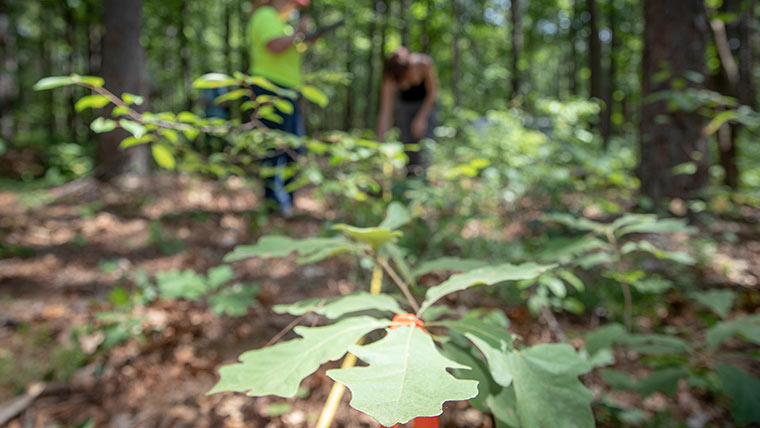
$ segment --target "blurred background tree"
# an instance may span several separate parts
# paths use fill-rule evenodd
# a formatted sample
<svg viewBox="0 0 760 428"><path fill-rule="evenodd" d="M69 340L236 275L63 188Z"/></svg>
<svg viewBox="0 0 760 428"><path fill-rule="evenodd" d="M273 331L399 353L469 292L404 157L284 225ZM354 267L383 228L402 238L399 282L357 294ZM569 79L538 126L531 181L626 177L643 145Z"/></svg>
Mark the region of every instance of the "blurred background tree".
<svg viewBox="0 0 760 428"><path fill-rule="evenodd" d="M435 59L442 83L441 102L444 126L466 111L483 116L490 110L517 109L536 116L538 101L592 99L601 106L593 127L599 147L640 145L642 192L650 197L691 195L710 180L710 166L719 165L718 180L734 188L742 187L742 146L748 144L749 134L737 122L724 123L715 134L701 135L710 119L703 110L705 96L692 96L692 104L673 111L673 91L708 89L733 98L743 105L756 107L758 9L756 0L695 0L680 5L621 0L604 2L572 0L370 0L365 1L327 0L316 2L307 11L319 26L345 16L347 25L317 43L306 57L307 71L324 77L349 75L350 84L335 83L327 88L332 107L306 111L310 133L333 129L355 130L374 129L383 57L400 45L429 54ZM252 9L248 1L231 0L187 2L150 0L112 3L89 0L7 0L0 12L0 39L2 46L0 85L0 129L4 146L20 152L32 148L41 158L42 167L31 175L41 176L62 143L81 158L95 160L60 174L68 179L94 171L119 171L111 167L97 168L116 156L105 136L99 144L88 128L93 113L76 114L73 102L85 92L79 88L37 93L28 89L42 76L74 73L104 76L114 91L134 92L150 100L151 111L203 111L191 83L195 77L210 71L231 72L248 70L245 28ZM699 164L696 173L673 177L671 168L691 161ZM646 98L665 90L672 98L649 103ZM233 118L241 118L239 110L232 109ZM713 116L719 113L715 106L708 106Z"/></svg>

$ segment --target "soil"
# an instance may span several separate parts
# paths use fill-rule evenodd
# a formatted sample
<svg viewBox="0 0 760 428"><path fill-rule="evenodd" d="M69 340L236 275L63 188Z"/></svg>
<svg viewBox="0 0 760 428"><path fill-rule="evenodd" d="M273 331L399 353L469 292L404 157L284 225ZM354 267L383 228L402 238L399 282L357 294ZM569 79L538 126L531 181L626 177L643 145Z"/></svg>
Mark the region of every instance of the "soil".
<svg viewBox="0 0 760 428"><path fill-rule="evenodd" d="M44 381L45 391L7 425L11 428L76 426L90 420L94 427L200 428L205 427L312 427L332 383L321 370L306 379L297 399L255 398L230 393L205 395L216 382L218 366L235 361L240 352L262 346L292 321L292 317L272 314L271 305L314 297L346 294L365 287L366 274L355 275L355 260L337 259L300 267L291 259L241 262L233 264L238 280L260 284L262 292L246 316L234 318L213 316L205 305L183 301L160 301L133 310L142 332L106 352L99 349L105 337L101 331L86 328L99 323L98 313L107 309L114 289L134 290L133 273L142 268L149 275L172 269L192 269L201 273L221 263L222 257L237 245L254 242L260 234L278 232L297 237L316 235L336 214L306 193L297 197L295 217L262 216L255 190L238 178L219 182L169 175L127 180L114 185L101 185L85 180L50 191L28 193L0 192L0 263L0 375L0 408L37 381ZM742 287L756 295L760 273L760 240L755 225L729 221L711 226L716 234L732 231L744 244L719 243L714 269L704 272L706 282ZM686 418L699 416L714 422L727 416L710 403L710 398L694 396L682 385L674 399L657 393L644 401L624 392L613 397L618 405L642 408L652 412L669 407ZM552 331L521 306L503 308L526 343L553 342ZM493 427L491 418L461 403L447 403L441 420L444 427ZM378 427L373 419L348 407L348 392L333 427ZM560 322L566 331L589 330L592 319L560 316ZM484 295L470 294L450 303L464 305L473 300L497 307L504 306ZM598 396L605 388L604 380L589 376L583 380ZM526 228L512 224L506 234L513 235ZM575 334L570 342L579 348L584 343ZM319 321L307 317L303 323Z"/></svg>

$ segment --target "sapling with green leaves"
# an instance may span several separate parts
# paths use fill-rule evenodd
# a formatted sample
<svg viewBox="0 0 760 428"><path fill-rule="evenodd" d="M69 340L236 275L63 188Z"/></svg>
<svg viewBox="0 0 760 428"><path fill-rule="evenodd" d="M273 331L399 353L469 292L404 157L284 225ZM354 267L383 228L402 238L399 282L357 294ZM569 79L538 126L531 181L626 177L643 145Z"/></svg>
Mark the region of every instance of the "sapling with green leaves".
<svg viewBox="0 0 760 428"><path fill-rule="evenodd" d="M411 292L408 285L394 267L389 252L410 217L399 203L391 204L388 216L379 226L368 228L340 225L334 227L341 235L297 240L280 236L264 236L254 245L238 247L224 259L229 263L251 257L276 258L297 254L297 263L312 263L341 254L372 258L374 266L370 293L363 291L347 295L275 306L275 312L301 317L310 312L321 316L327 324L316 327L297 326L294 331L300 338L243 353L237 362L220 368L220 380L210 393L229 391L244 392L251 396L276 395L282 397L294 397L302 380L324 364L345 357L342 368L327 370L327 375L337 382L332 391L346 387L352 391L351 406L370 415L386 427L418 418L441 415L443 403L449 401L472 400L475 406L489 412L504 426L532 428L545 427L593 427L595 422L589 405L594 395L578 380L578 376L591 370L589 363L567 344L548 344L525 348L515 346L516 337L507 330L503 320L473 312L464 317L439 316L448 313L440 303L446 296L479 285L488 286L540 277L555 266L532 263L485 265L455 275L428 290L420 303ZM341 395L331 393L316 427L329 427ZM384 272L389 276L401 294L379 294ZM377 336L369 333L383 330L387 333L369 344L364 341ZM354 367L357 358L369 365Z"/></svg>
<svg viewBox="0 0 760 428"><path fill-rule="evenodd" d="M582 236L570 239L557 239L538 254L538 259L544 262L558 263L561 267L548 272L537 279L524 282L524 286L537 285L537 290L528 302L534 308L553 306L572 310L579 302L566 299L567 284L579 291L584 290L584 283L571 271L575 268L586 270L601 268L604 276L620 284L624 299L624 320L626 331L631 331L633 303L631 287L645 293L660 293L670 288L671 284L668 280L648 273L632 264L629 256L635 253L644 253L661 260L686 265L694 265L695 259L686 252L664 250L654 245L649 236L678 233L692 234L695 229L689 226L683 220L671 218L661 219L654 215L636 214L627 214L608 224L566 214L554 214L544 216L544 222L555 223L586 233Z"/></svg>
<svg viewBox="0 0 760 428"><path fill-rule="evenodd" d="M679 334L629 334L620 324L609 324L587 334L585 350L594 366L600 368L599 373L612 390L634 391L644 399L657 392L673 397L679 389L682 380L687 388L704 390L728 398L724 405L730 408L731 417L739 427L760 423L760 396L756 393L760 388L760 379L753 375L751 368L758 358L757 347L760 343L760 315L746 315L728 319L733 303L735 294L729 290L709 290L703 295L717 299L703 305L719 317L717 321L708 322L706 330L697 325L686 328ZM649 371L646 376L634 378L630 375L630 369L625 371L603 368L616 362L615 355L630 355L631 351L638 356L637 365ZM628 354L617 354L612 351L615 346L628 350ZM705 298L694 298L702 305ZM734 342L732 346L724 346L730 341Z"/></svg>
<svg viewBox="0 0 760 428"><path fill-rule="evenodd" d="M176 112L150 112L140 108L144 101L141 97L127 93L119 95L109 91L101 77L73 75L48 77L40 80L35 86L35 90L49 90L74 85L89 89L92 93L81 98L76 105L78 111L89 109L101 110L101 115L92 122L90 128L97 133L107 133L121 128L127 133L120 147L126 149L140 145L149 145L155 162L164 169L222 177L233 175L244 177L256 176L267 177L279 172L286 176L298 176L289 186L290 191L308 184L318 185L318 191L326 195L337 194L347 199L364 201L390 187L390 179L401 173L407 161L403 144L390 142L384 144L340 132L328 133L317 138L298 137L275 130L266 129L260 119L266 119L277 122L281 120L277 112L288 113L293 107L284 99L296 97L295 91L280 88L265 79L237 73L231 76L218 73L209 73L198 78L193 85L196 89L230 87L234 89L214 100L218 103L240 100L246 121L199 117L190 111ZM269 167L259 162L277 152L294 152L300 147L305 147L307 152L297 157L298 162L286 167ZM198 152L193 143L203 134L223 139L227 142L221 151L209 154ZM328 98L311 83L295 88L308 100L323 108L327 105ZM265 88L277 94L255 96L253 86ZM326 169L321 166L325 158L333 168Z"/></svg>

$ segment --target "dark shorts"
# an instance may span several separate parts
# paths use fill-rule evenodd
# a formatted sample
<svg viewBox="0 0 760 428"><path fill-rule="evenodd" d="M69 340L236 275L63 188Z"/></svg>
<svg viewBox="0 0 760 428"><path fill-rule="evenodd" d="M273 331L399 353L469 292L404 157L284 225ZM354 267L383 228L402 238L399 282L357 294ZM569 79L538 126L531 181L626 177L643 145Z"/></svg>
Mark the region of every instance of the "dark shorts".
<svg viewBox="0 0 760 428"><path fill-rule="evenodd" d="M420 140L413 137L412 128L412 122L422 107L424 101L417 101L413 102L405 101L399 101L396 106L396 122L400 129L400 141L405 144L414 144L426 139L434 140L434 130L437 124L438 107L434 107L429 116L427 131ZM407 168L407 172L409 176L423 176L429 162L429 155L422 145L417 151L406 151L409 161Z"/></svg>

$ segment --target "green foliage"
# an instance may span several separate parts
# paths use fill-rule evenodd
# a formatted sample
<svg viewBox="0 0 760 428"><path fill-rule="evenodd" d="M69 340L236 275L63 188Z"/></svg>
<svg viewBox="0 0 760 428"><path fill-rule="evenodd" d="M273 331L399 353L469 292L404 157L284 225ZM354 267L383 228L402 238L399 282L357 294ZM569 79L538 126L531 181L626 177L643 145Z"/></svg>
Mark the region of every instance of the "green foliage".
<svg viewBox="0 0 760 428"><path fill-rule="evenodd" d="M509 354L508 366L513 378L518 413L521 426L528 428L551 427L576 427L581 428L592 427L596 424L588 404L594 399L593 395L576 377L587 372L592 368L587 362L578 356L571 346L563 344L553 344L551 345L538 345L528 349Z"/></svg>
<svg viewBox="0 0 760 428"><path fill-rule="evenodd" d="M386 337L372 344L365 346L353 346L348 349L360 359L368 363L368 367L357 367L346 369L328 370L327 375L348 387L352 393L351 406L372 416L385 426L391 426L397 423L405 423L418 416L436 416L442 413L442 402L454 400L466 400L477 396L477 382L457 379L447 372L448 368L468 368L442 356L429 335L414 327L402 327L388 332Z"/></svg>
<svg viewBox="0 0 760 428"><path fill-rule="evenodd" d="M285 257L294 252L299 254L299 263L313 263L349 251L355 250L356 246L342 237L324 238L310 238L302 240L296 240L282 236L264 236L254 246L239 246L224 258L225 262L234 262L254 257L265 258L278 258Z"/></svg>
<svg viewBox="0 0 760 428"><path fill-rule="evenodd" d="M420 277L435 271L453 271L458 272L467 271L484 267L487 265L487 262L471 259L463 259L455 257L444 257L428 261L421 263L413 272L414 277Z"/></svg>
<svg viewBox="0 0 760 428"><path fill-rule="evenodd" d="M718 323L707 330L706 339L710 347L714 349L718 348L728 339L737 335L750 342L756 344L760 344L760 315L753 315L742 318Z"/></svg>
<svg viewBox="0 0 760 428"><path fill-rule="evenodd" d="M272 308L274 312L280 314L289 314L295 316L299 316L307 313L312 312L325 317L330 320L334 320L351 313L373 310L395 314L403 312L397 301L391 297L386 295L374 295L364 292L357 293L340 297L327 299L312 299L306 300L290 305L277 305Z"/></svg>
<svg viewBox="0 0 760 428"><path fill-rule="evenodd" d="M235 391L246 392L250 396L275 395L282 397L291 397L295 395L302 380L317 369L321 364L341 358L346 352L349 346L371 331L386 327L390 322L367 317L355 317L342 320L330 326L310 328L296 327L295 332L303 337L269 347L244 353L239 358L241 362L220 368L220 382L209 392Z"/></svg>
<svg viewBox="0 0 760 428"><path fill-rule="evenodd" d="M480 351L484 355L489 367L490 373L496 383L507 388L511 383L513 378L512 372L509 367L508 357L509 353L512 349L512 342L515 337L504 328L500 328L494 325L486 323L475 318L468 317L455 321L446 321L437 323L467 337Z"/></svg>
<svg viewBox="0 0 760 428"><path fill-rule="evenodd" d="M180 271L175 270L157 273L156 278L157 287L161 296L166 299L185 299L193 301L207 300L213 313L218 315L239 316L245 315L250 307L256 303L256 296L260 290L256 284L246 285L239 283L229 283L234 280L235 274L231 267L227 265L222 265L210 270L205 277L190 270Z"/></svg>
<svg viewBox="0 0 760 428"><path fill-rule="evenodd" d="M731 398L732 404L732 417L739 425L746 425L752 423L760 423L760 397L757 393L760 389L760 380L741 369L729 364L717 364L716 369L719 376L725 392Z"/></svg>
<svg viewBox="0 0 760 428"><path fill-rule="evenodd" d="M736 293L730 290L711 290L703 292L699 291L692 294L691 296L694 300L707 307L722 318L726 318L727 317L736 297Z"/></svg>
<svg viewBox="0 0 760 428"><path fill-rule="evenodd" d="M419 314L423 314L427 309L440 299L449 294L479 285L494 285L503 282L536 278L542 273L552 268L554 266L546 265L540 265L532 263L519 265L505 264L495 266L491 266L478 269L465 273L454 275L446 281L434 287L429 288L419 310Z"/></svg>
<svg viewBox="0 0 760 428"><path fill-rule="evenodd" d="M382 313L401 314L403 310L396 300L386 295L372 295L362 292L343 297L307 300L288 305L276 305L273 311L298 316L311 312L337 322L323 327L311 328L296 327L296 332L304 338L241 354L239 363L223 367L220 371L221 379L211 392L238 391L254 395L293 396L303 378L313 372L319 365L344 355L347 350L369 365L328 371L328 376L346 385L352 392L351 406L367 413L386 426L409 421L415 417L439 415L445 401L474 399L475 405L498 414L507 421L515 422L519 419L524 426L538 426L545 420L532 414L537 410L527 402L544 393L529 384L559 376L561 387L553 392L562 396L576 396L563 406L561 412L570 412L578 421L576 426L588 427L589 401L577 377L591 367L570 348L542 347L519 350L512 348L513 334L506 330L508 320L493 313L474 311L462 318L430 322L430 328L444 327L452 337L433 336L416 327L394 324L385 337L370 344L349 346L371 331L391 325L391 321L367 317L361 313ZM504 264L479 268L453 276L443 283L428 289L426 298L418 311L420 316L429 311L434 319L453 314L442 306L431 306L446 295L475 286L536 278L554 267L529 263L520 265ZM248 257L286 257L295 252L307 258L351 241L343 239L319 238L296 240L284 237L262 237L255 246L237 248L226 260L238 260ZM389 227L361 228L344 225L337 226L365 250L372 247L376 263L381 263L385 251L402 253L392 242L403 235L401 231L391 229L408 223L411 217L400 204L390 206L382 225ZM450 344L448 340L472 342L483 355L465 352L459 345ZM399 284L411 307L416 304L403 284ZM512 404L511 416L504 409L505 401ZM446 369L454 369L460 378L453 377ZM445 343L441 350L435 343L436 339ZM453 361L440 353L454 354Z"/></svg>

